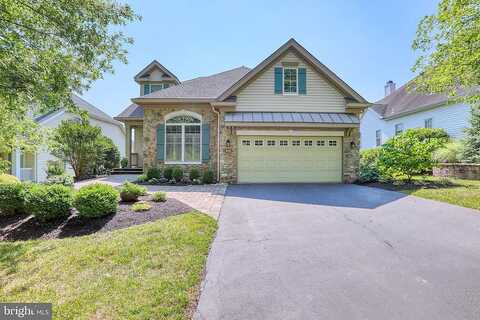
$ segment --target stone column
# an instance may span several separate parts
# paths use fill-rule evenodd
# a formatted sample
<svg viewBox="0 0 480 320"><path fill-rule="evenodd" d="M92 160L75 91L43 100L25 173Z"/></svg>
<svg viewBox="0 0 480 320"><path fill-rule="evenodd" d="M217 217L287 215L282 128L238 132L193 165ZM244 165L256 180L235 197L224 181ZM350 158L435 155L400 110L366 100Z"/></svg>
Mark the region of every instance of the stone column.
<svg viewBox="0 0 480 320"><path fill-rule="evenodd" d="M359 156L360 142L360 132L358 128L345 129L345 135L343 139L343 179L345 183L352 183L356 181L358 177L359 164L360 154Z"/></svg>
<svg viewBox="0 0 480 320"><path fill-rule="evenodd" d="M131 167L131 162L130 164L131 156L130 158L131 152L131 128L130 124L126 123L125 124L126 133L125 146L126 150L125 151L126 158L128 159L128 167Z"/></svg>

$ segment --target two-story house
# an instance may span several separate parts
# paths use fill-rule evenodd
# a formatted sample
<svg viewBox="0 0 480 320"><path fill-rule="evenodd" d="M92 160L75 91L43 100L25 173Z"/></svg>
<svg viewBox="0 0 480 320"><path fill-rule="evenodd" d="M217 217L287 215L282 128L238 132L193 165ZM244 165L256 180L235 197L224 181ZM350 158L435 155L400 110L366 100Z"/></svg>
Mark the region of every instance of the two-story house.
<svg viewBox="0 0 480 320"><path fill-rule="evenodd" d="M174 74L155 60L134 77L140 88L140 96L132 99L133 103L114 119L125 122L127 130L126 153L132 167L173 166L214 170L219 181L234 183L311 182L353 182L357 176L360 142L359 117L369 103L360 95L292 38L251 70L244 66L212 75L180 82Z"/></svg>

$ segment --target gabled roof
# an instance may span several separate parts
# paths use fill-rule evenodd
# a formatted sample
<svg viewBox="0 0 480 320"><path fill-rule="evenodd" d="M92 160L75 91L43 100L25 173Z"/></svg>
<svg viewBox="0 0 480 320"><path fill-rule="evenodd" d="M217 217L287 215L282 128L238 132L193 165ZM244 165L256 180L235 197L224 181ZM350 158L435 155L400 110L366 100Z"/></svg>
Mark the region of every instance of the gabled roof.
<svg viewBox="0 0 480 320"><path fill-rule="evenodd" d="M381 117L385 119L394 118L399 116L417 112L419 111L448 103L448 99L447 95L441 94L427 94L415 92L415 88L408 88L410 83L407 83L391 93L391 94L376 102L370 108L377 113Z"/></svg>
<svg viewBox="0 0 480 320"><path fill-rule="evenodd" d="M147 101L153 99L190 99L210 101L216 100L221 94L251 70L244 66L242 66L237 68L226 71L208 76L200 77L185 81L178 85L161 90L133 99L134 102L145 100Z"/></svg>
<svg viewBox="0 0 480 320"><path fill-rule="evenodd" d="M120 120L127 120L125 119L132 120L143 120L144 114L144 109L140 106L134 103L133 103L124 110L118 115L113 119Z"/></svg>
<svg viewBox="0 0 480 320"><path fill-rule="evenodd" d="M180 80L171 72L156 60L153 60L153 61L140 71L133 79L137 82L144 80L141 78L143 78L149 74L153 68L157 68L174 80L178 83L180 83Z"/></svg>
<svg viewBox="0 0 480 320"><path fill-rule="evenodd" d="M368 104L368 102L353 89L328 68L324 65L303 47L294 39L292 38L283 45L249 72L243 77L224 92L221 95L218 100L222 101L228 98L245 85L259 73L267 68L281 56L289 50L291 49L295 50L297 54L307 62L330 82L349 98L359 103L363 103Z"/></svg>

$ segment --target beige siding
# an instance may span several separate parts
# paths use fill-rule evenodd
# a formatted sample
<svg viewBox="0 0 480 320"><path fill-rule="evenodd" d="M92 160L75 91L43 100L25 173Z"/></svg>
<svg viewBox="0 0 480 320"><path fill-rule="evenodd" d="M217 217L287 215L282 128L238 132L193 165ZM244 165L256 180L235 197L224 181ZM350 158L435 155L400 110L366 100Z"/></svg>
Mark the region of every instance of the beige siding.
<svg viewBox="0 0 480 320"><path fill-rule="evenodd" d="M291 51L266 70L244 88L240 90L237 96L237 111L273 111L324 112L345 112L345 102L344 97L338 90L325 80L325 78ZM286 62L294 62L298 63L298 67L302 67L306 68L307 74L307 95L281 95L274 93L274 68L281 65Z"/></svg>

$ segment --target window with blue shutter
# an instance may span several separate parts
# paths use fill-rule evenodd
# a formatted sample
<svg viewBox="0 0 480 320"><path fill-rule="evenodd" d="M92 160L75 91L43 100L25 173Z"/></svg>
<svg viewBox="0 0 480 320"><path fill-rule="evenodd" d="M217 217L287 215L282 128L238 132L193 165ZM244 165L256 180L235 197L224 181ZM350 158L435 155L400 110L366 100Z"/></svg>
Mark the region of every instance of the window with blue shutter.
<svg viewBox="0 0 480 320"><path fill-rule="evenodd" d="M298 68L298 93L304 95L306 94L306 69L304 68Z"/></svg>
<svg viewBox="0 0 480 320"><path fill-rule="evenodd" d="M157 159L160 160L165 160L165 125L161 124L163 125L159 125L157 129Z"/></svg>
<svg viewBox="0 0 480 320"><path fill-rule="evenodd" d="M283 92L283 68L279 67L275 67L274 72L274 80L275 78L274 90L275 94L282 94Z"/></svg>
<svg viewBox="0 0 480 320"><path fill-rule="evenodd" d="M210 136L210 128L209 124L203 124L202 127L202 161L207 161L211 158L209 156Z"/></svg>

